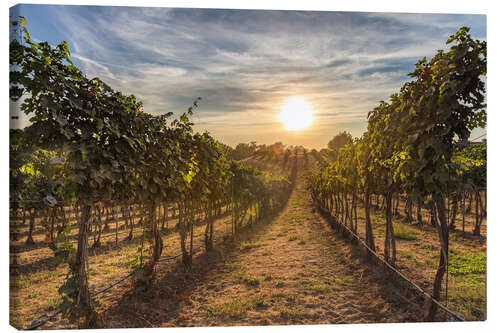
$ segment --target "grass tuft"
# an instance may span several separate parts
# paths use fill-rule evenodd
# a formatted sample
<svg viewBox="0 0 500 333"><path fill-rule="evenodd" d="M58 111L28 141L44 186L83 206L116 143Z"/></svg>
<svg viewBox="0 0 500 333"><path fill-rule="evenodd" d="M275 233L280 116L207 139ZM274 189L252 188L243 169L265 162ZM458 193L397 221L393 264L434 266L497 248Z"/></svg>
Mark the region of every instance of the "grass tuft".
<svg viewBox="0 0 500 333"><path fill-rule="evenodd" d="M265 296L258 296L254 301L255 307L260 308L266 308L270 306L270 303L263 297Z"/></svg>
<svg viewBox="0 0 500 333"><path fill-rule="evenodd" d="M313 294L323 294L328 293L331 289L331 287L329 285L325 284L315 284L310 286L309 285L309 290L313 292Z"/></svg>
<svg viewBox="0 0 500 333"><path fill-rule="evenodd" d="M233 320L240 319L248 310L258 308L266 308L270 306L270 304L262 294L258 296L249 298L245 300L241 298L236 298L228 302L212 305L207 306L206 311L208 316L212 317L223 318L229 318Z"/></svg>
<svg viewBox="0 0 500 333"><path fill-rule="evenodd" d="M246 276L241 273L237 273L234 278L237 283L242 283L246 285L251 287L255 287L260 285L260 280L258 279L259 278Z"/></svg>
<svg viewBox="0 0 500 333"><path fill-rule="evenodd" d="M253 248L257 248L262 246L267 245L267 243L259 242L249 242L245 241L240 244L239 249L242 251L248 250Z"/></svg>
<svg viewBox="0 0 500 333"><path fill-rule="evenodd" d="M234 320L241 318L242 315L245 314L252 304L249 300L245 301L239 298L236 298L229 302L207 306L207 315L211 317L225 318L229 318Z"/></svg>
<svg viewBox="0 0 500 333"><path fill-rule="evenodd" d="M417 233L411 230L399 226L394 229L394 237L398 239L407 240L416 240L418 237Z"/></svg>
<svg viewBox="0 0 500 333"><path fill-rule="evenodd" d="M298 307L294 308L284 308L280 309L280 317L286 319L298 319L306 317L307 315L306 311L301 307Z"/></svg>
<svg viewBox="0 0 500 333"><path fill-rule="evenodd" d="M352 276L344 276L340 278L335 278L334 281L336 284L344 286L350 286L352 285L354 280Z"/></svg>

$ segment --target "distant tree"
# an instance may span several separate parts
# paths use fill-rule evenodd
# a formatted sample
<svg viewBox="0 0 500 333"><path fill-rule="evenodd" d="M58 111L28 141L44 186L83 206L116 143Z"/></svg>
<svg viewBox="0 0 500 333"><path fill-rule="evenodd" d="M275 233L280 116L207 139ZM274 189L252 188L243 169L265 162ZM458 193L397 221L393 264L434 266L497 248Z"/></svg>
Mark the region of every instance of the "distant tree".
<svg viewBox="0 0 500 333"><path fill-rule="evenodd" d="M257 150L257 146L255 141L253 141L248 144L246 143L239 143L235 148L235 149L230 151L229 156L231 158L236 160L240 160L250 156L251 155Z"/></svg>
<svg viewBox="0 0 500 333"><path fill-rule="evenodd" d="M328 142L328 148L333 149L337 149L342 148L348 143L352 143L353 141L352 135L346 131L344 131L340 133L333 137L333 139Z"/></svg>
<svg viewBox="0 0 500 333"><path fill-rule="evenodd" d="M269 158L273 159L277 159L284 153L285 145L281 142L277 142L273 144L268 146L268 152Z"/></svg>

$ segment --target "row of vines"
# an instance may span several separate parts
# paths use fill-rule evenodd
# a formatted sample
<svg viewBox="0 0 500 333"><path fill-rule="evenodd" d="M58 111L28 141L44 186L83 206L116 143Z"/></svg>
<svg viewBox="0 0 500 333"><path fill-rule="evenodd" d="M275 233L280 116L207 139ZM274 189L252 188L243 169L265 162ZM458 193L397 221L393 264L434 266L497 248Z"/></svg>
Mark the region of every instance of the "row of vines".
<svg viewBox="0 0 500 333"><path fill-rule="evenodd" d="M22 32L22 39L12 39L10 46L10 99L21 102L21 111L30 117L30 125L21 130L11 130L10 155L10 189L11 211L13 215L28 215L31 230L26 241L33 242L31 234L36 216L42 216L47 245L53 250L57 261L67 263L69 268L66 280L59 290L63 301L60 306L62 315L77 323L79 327L98 327L100 320L89 288L88 273L89 235L94 235L94 245L98 246L102 229L108 225L101 222L105 212L115 216L120 210L132 237L134 225L131 217L135 214L139 215L142 241L137 250L137 259L134 280L137 287L148 288L155 277L155 269L164 249L161 227L167 218L169 209L175 210L183 264L188 268L192 265L193 249L193 230L195 223L205 223L204 247L208 252L214 245L214 222L224 209L232 214L232 232L236 233L243 228L246 215L251 210L255 221L279 209L289 194L290 184L288 177L275 177L227 157L222 145L207 133L195 133L190 119L201 98L196 99L191 107L177 119L168 120L174 115L170 112L157 116L144 112L142 104L135 96L121 94L97 78L88 79L71 61L68 46L65 42L53 47L48 42L34 42L25 27L25 19L21 17L12 22L13 30ZM76 248L70 237L72 226L65 214L76 216L77 223ZM53 221L60 221L56 228ZM16 221L23 217L14 216Z"/></svg>
<svg viewBox="0 0 500 333"><path fill-rule="evenodd" d="M392 95L389 102L382 102L368 114L368 130L358 139L350 140L345 147L338 150L334 162L319 156L320 170L311 174L310 181L312 197L321 207L333 213L339 222L344 224L357 234L357 203L363 204L365 211L365 243L375 252L374 237L371 222L372 197L383 198L385 213L384 259L395 267L397 253L392 219L394 214L393 203L405 198L408 218L412 219L412 206L416 204L418 215L424 202L431 212L432 222L438 233L440 245L440 259L433 285L432 298L440 301L443 278L447 267L449 247L449 229L454 227L460 202L464 211L466 198L476 201L476 220L474 234L479 235L482 221L486 215L485 200L481 195L486 186L486 145L467 145L472 130L486 125L485 83L486 71L486 42L472 39L467 28L462 28L446 42L451 45L448 51L439 50L431 60L424 58L417 63L414 70L408 75L414 79L404 84L398 93ZM436 304L432 302L427 315L428 321L436 317Z"/></svg>

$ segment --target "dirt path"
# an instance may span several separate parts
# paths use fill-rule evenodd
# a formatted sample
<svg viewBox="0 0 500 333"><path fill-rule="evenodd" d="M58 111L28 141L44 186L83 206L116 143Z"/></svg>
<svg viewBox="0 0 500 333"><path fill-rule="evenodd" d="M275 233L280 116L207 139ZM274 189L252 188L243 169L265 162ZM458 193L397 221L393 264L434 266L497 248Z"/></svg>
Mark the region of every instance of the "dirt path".
<svg viewBox="0 0 500 333"><path fill-rule="evenodd" d="M160 272L157 286L147 295L126 295L104 315L108 327L201 326L350 323L414 321L418 319L415 309L404 303L395 295L398 291L389 285L379 273L360 260L360 254L342 239L335 235L317 213L313 212L311 202L306 189L305 172L302 168L298 175L297 184L286 207L273 221L249 231L233 243L196 258L193 271L187 275L181 265L172 271Z"/></svg>

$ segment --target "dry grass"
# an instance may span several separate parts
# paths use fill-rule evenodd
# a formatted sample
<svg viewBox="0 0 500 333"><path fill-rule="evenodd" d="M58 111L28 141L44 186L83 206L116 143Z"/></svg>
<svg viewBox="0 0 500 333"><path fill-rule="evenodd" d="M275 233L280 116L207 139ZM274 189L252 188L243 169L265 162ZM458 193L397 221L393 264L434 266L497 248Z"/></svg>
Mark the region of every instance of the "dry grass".
<svg viewBox="0 0 500 333"><path fill-rule="evenodd" d="M27 271L22 271L17 275L11 275L10 286L10 300L11 304L10 311L11 324L19 328L26 327L34 319L45 312L56 309L55 301L60 299L58 289L63 284L68 268L66 264L62 264L56 267L52 264L52 258L29 257L33 253L43 252L43 256L47 255L53 256L51 250L41 248L23 253L21 259L26 258L35 269ZM114 246L114 240L108 244L104 243L101 249L96 249L94 254L89 259L89 281L91 290L97 291L106 287L111 283L131 272L133 257L137 254L138 241L122 241L119 246ZM165 246L163 255L168 256L178 252L180 248L180 242L177 232L163 237ZM229 217L223 217L215 223L216 236L225 233L225 223ZM201 244L204 233L204 226L196 226L194 244ZM107 303L105 298L107 295L98 298L101 304L101 309L105 308ZM36 259L46 261L39 266L32 263ZM19 265L28 265L22 260L18 260ZM36 297L32 296L36 293Z"/></svg>

